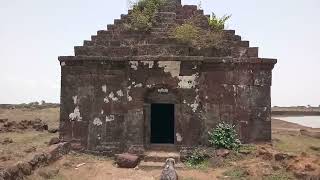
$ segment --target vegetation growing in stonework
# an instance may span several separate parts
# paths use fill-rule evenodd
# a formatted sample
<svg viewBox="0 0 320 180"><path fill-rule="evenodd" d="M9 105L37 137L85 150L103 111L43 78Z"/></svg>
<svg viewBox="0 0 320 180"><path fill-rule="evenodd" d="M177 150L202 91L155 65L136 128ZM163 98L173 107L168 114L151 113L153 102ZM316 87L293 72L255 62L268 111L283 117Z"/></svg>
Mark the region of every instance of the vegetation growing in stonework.
<svg viewBox="0 0 320 180"><path fill-rule="evenodd" d="M231 17L231 15L224 15L224 16L220 18L218 17L213 13L212 14L210 18L208 18L209 24L209 25L212 29L213 30L220 31L224 29L225 27L225 25L226 21L230 19Z"/></svg>
<svg viewBox="0 0 320 180"><path fill-rule="evenodd" d="M224 123L219 123L217 127L208 133L209 133L209 143L213 146L217 148L223 148L231 150L237 150L240 148L241 144L241 143L237 136L238 136L235 129L235 126L229 124L222 122Z"/></svg>
<svg viewBox="0 0 320 180"><path fill-rule="evenodd" d="M150 30L151 27L154 22L154 15L157 10L162 6L166 4L166 0L140 0L136 3L134 3L132 12L129 17L130 19L130 23L126 25L130 30L139 31L146 31Z"/></svg>
<svg viewBox="0 0 320 180"><path fill-rule="evenodd" d="M185 24L184 24L175 28L173 32L173 37L181 41L181 42L188 43L194 43L194 42L199 40L200 36L200 29L192 24L193 23L187 23Z"/></svg>
<svg viewBox="0 0 320 180"><path fill-rule="evenodd" d="M232 16L226 16L226 15L221 18L216 17L213 13L211 18L208 19L210 30L206 30L198 27L197 25L199 21L199 16L196 16L192 18L187 22L181 25L174 28L171 34L171 36L175 38L184 43L188 43L193 45L199 48L212 48L221 49L225 48L224 45L224 34L223 30L226 22Z"/></svg>

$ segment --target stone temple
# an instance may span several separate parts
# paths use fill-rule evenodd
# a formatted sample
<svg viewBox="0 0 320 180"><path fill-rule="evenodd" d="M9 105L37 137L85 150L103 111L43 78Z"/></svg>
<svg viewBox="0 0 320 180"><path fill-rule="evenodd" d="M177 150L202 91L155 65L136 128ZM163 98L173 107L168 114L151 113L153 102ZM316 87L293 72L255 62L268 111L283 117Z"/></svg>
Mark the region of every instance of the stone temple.
<svg viewBox="0 0 320 180"><path fill-rule="evenodd" d="M111 154L129 151L142 151L150 149L156 146L169 146L178 149L208 144L208 131L215 127L219 122L227 122L235 125L240 138L243 143L264 142L271 140L271 104L270 91L272 75L272 70L277 61L274 59L258 58L258 47L250 47L249 42L244 40L232 30L223 30L224 39L228 44L227 52L212 48L204 48L200 49L189 44L180 43L174 38L169 35L171 25L180 24L195 16L200 17L199 27L203 29L209 29L207 17L202 10L193 5L186 5L182 6L180 1L173 1L155 13L155 22L150 31L146 32L127 31L123 30L123 24L129 21L129 15L121 15L120 19L114 20L114 24L107 26L107 30L100 30L81 46L75 47L75 56L59 56L61 68L61 95L60 136L63 140L70 141L79 149L96 154ZM128 14L133 13L129 9Z"/></svg>

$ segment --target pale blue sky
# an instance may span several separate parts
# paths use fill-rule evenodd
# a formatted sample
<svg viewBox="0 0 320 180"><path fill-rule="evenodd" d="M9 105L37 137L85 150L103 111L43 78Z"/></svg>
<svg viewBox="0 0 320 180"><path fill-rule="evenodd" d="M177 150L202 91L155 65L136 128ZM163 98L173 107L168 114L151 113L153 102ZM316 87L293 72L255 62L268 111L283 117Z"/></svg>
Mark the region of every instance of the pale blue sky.
<svg viewBox="0 0 320 180"><path fill-rule="evenodd" d="M106 29L107 24L112 24L114 19L118 19L122 13L126 13L128 8L127 0L14 0L0 0L0 103L18 103L43 100L59 103L60 69L57 57L61 55L73 55L73 46L82 45L83 40L88 39L98 30ZM228 28L233 29L246 40L250 40L252 46L260 46L260 57L278 58L278 63L273 72L272 105L320 105L320 99L320 0L206 0L202 0L202 6L207 14L214 12L220 16L224 14L232 14L232 18L228 23ZM199 4L198 0L183 0L183 4Z"/></svg>

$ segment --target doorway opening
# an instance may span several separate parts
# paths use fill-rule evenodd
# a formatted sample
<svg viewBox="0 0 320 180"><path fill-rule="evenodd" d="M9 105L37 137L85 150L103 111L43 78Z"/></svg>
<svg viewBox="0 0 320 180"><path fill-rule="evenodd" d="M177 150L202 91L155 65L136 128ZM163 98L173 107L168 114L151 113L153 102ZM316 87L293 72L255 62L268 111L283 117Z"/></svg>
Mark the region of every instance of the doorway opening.
<svg viewBox="0 0 320 180"><path fill-rule="evenodd" d="M174 144L174 125L175 127L174 120L174 104L151 104L151 143L154 144Z"/></svg>

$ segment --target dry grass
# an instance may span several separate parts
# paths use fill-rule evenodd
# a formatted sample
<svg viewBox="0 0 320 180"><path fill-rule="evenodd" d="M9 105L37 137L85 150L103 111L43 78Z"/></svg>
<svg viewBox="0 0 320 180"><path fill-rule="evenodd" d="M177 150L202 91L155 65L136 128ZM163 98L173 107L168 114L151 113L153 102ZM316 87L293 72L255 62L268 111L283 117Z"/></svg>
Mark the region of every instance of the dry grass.
<svg viewBox="0 0 320 180"><path fill-rule="evenodd" d="M16 109L0 109L0 119L9 119L9 121L16 121L18 122L24 120L33 120L38 118L42 120L49 125L49 129L51 127L58 127L59 123L59 115L60 109L58 108L37 109L32 109L18 108Z"/></svg>
<svg viewBox="0 0 320 180"><path fill-rule="evenodd" d="M1 134L0 141L7 137L12 139L14 143L4 145L0 144L0 157L6 157L10 158L10 160L2 162L0 160L0 167L3 166L7 166L27 158L31 158L35 153L43 150L48 147L47 143L51 138L57 136L57 134L51 134L47 132L27 131L29 132L17 133L18 132L3 133ZM31 148L32 148L33 147L37 150L34 152L32 152L28 153L24 151Z"/></svg>
<svg viewBox="0 0 320 180"><path fill-rule="evenodd" d="M5 144L0 144L0 158L10 158L6 161L0 159L0 166L5 167L22 160L28 158L32 157L35 153L44 150L49 145L45 144L53 137L58 136L58 134L51 134L46 131L40 132L35 131L31 130L27 130L29 131L17 132L0 133L0 143L6 138L11 138L13 141L13 143L4 145ZM35 109L30 109L19 108L15 109L0 109L0 119L9 119L9 121L14 121L19 122L23 120L28 120L41 119L51 127L58 127L59 121L59 108ZM36 152L30 152L28 153L24 151L31 148L35 146Z"/></svg>
<svg viewBox="0 0 320 180"><path fill-rule="evenodd" d="M315 138L305 136L297 135L297 136L285 134L273 134L274 143L274 146L277 150L292 153L298 153L305 152L307 153L320 155L320 153L319 151L315 151L310 149L311 146L318 147L320 147L320 140Z"/></svg>

